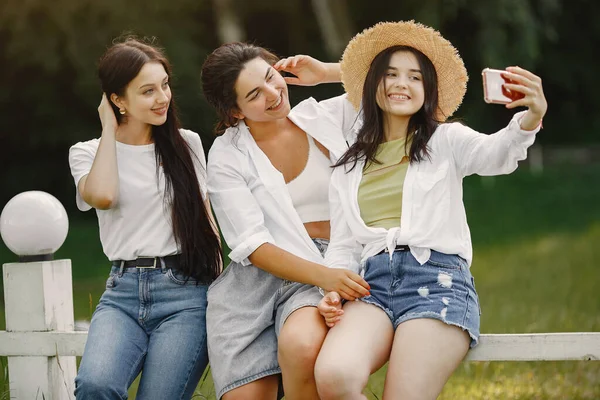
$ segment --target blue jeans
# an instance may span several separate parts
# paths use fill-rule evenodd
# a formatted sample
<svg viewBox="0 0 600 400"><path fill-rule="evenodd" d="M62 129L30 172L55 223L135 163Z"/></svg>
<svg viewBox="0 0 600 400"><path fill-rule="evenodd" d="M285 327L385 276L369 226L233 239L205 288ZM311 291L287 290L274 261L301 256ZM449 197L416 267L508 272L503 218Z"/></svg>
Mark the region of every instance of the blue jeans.
<svg viewBox="0 0 600 400"><path fill-rule="evenodd" d="M76 386L75 393L77 399L126 399L128 388L141 370L142 374L137 394L137 399L190 399L208 363L206 333L207 285L198 285L192 280L185 282L183 277L176 270L164 268L151 269L121 268L113 266L106 284L106 289L93 315L83 356L75 382Z"/></svg>

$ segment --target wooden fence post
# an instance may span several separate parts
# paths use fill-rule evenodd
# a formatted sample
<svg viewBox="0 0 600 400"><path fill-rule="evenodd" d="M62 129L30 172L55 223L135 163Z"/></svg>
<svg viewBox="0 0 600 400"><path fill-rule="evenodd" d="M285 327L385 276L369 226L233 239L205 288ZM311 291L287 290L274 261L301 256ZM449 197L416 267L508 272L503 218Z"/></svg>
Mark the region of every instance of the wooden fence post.
<svg viewBox="0 0 600 400"><path fill-rule="evenodd" d="M37 191L20 193L7 203L0 216L0 232L3 240L9 249L19 256L20 262L3 264L3 272L6 327L7 333L60 332L73 332L74 326L72 279L70 260L53 260L53 253L64 243L68 230L68 219L65 209L59 201L48 193ZM23 356L16 354L8 355L8 367L10 398L17 400L61 400L74 399L74 381L76 373L76 358L72 356L59 356L58 349L49 355L31 355ZM33 348L39 347L38 339L33 337L27 345Z"/></svg>
<svg viewBox="0 0 600 400"><path fill-rule="evenodd" d="M26 263L12 263L3 265L4 293L6 312L6 332L30 332L51 331L72 332L74 325L71 274L71 260L57 260ZM10 399L46 399L59 400L74 399L74 380L76 373L76 358L68 356L17 356L8 358ZM34 348L36 343L29 343Z"/></svg>

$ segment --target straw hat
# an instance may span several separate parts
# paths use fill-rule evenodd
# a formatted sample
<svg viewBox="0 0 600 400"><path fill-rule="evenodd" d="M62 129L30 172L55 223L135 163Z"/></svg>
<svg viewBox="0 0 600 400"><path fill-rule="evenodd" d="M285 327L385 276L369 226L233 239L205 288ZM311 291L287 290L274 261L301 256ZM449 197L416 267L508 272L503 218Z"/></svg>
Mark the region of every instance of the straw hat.
<svg viewBox="0 0 600 400"><path fill-rule="evenodd" d="M457 51L448 40L444 39L439 32L431 28L413 21L402 21L398 22L381 22L356 35L348 44L343 54L341 62L342 83L354 108L359 110L363 92L363 85L372 62L379 53L387 48L398 45L410 46L420 51L430 59L437 73L438 83L439 107L438 117L442 122L452 115L459 107L466 92L466 86L468 79L467 71L462 60Z"/></svg>

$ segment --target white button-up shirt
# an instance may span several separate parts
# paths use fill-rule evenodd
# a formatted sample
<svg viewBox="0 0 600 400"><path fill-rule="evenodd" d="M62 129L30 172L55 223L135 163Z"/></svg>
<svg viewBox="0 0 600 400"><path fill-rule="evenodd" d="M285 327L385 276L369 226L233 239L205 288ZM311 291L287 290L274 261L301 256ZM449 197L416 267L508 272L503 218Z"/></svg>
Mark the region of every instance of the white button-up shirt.
<svg viewBox="0 0 600 400"><path fill-rule="evenodd" d="M358 162L352 171L345 173L351 164L336 168L332 174L330 186L331 238L325 259L328 267L347 268L360 273L360 267L366 259L386 249L391 256L396 245L408 245L413 256L422 264L428 261L432 249L447 254L456 254L464 258L471 266L472 256L472 244L464 206L462 181L465 176L476 174L487 176L512 173L517 167L518 161L525 159L528 147L532 145L539 127L533 131L522 131L518 122L523 112L514 115L507 127L491 135L481 134L459 123L446 123L439 126L429 141L430 159L409 165L403 186L401 225L391 229L367 227L361 218L357 196L364 166L364 160ZM362 252L356 250L356 241L363 245ZM348 137L351 142L355 141L355 134Z"/></svg>
<svg viewBox="0 0 600 400"><path fill-rule="evenodd" d="M248 258L262 243L271 243L293 254L314 262L324 264L324 260L309 236L300 218L295 210L283 176L271 163L268 158L255 142L246 124L242 120L237 127L230 128L221 136L216 139L209 152L207 169L209 197L224 237L231 250L229 257L232 261L247 265L251 264ZM342 132L348 132L356 117L356 113L345 99L345 95L319 102L311 98L302 102L292 109L288 118L308 134L328 149L332 160L339 158L348 147Z"/></svg>

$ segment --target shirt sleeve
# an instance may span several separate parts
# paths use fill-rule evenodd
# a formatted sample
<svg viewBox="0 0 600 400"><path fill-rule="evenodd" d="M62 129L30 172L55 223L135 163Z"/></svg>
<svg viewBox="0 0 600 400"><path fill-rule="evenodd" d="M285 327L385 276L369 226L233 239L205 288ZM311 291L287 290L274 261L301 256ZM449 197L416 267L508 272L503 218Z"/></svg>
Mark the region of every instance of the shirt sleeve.
<svg viewBox="0 0 600 400"><path fill-rule="evenodd" d="M508 174L514 171L518 165L518 161L524 160L527 156L527 149L534 143L539 127L532 131L525 131L520 128L519 122L525 112L521 112L514 115L507 127L493 134L488 135L477 132L470 128L458 123L452 123L447 132L447 137L456 164L463 177L474 174L487 176Z"/></svg>
<svg viewBox="0 0 600 400"><path fill-rule="evenodd" d="M207 187L206 158L200 136L196 132L189 130L181 129L180 131L192 150L192 158L202 197L205 201L207 198Z"/></svg>
<svg viewBox="0 0 600 400"><path fill-rule="evenodd" d="M214 144L208 156L208 194L222 233L231 251L229 257L232 261L247 265L251 264L248 258L258 247L267 242L275 244L274 240L264 223L264 215L256 199L249 188L243 174L243 162L229 152L215 149Z"/></svg>
<svg viewBox="0 0 600 400"><path fill-rule="evenodd" d="M90 172L96 153L96 149L89 145L89 143L80 142L72 146L69 151L69 162L71 173L74 179L76 195L76 203L79 210L84 211L89 211L92 207L84 201L79 192L78 187L80 180Z"/></svg>
<svg viewBox="0 0 600 400"><path fill-rule="evenodd" d="M343 94L332 98L321 101L319 103L327 113L329 113L334 121L342 131L345 138L347 138L349 134L360 127L360 123L357 112L352 105L347 99L347 95Z"/></svg>
<svg viewBox="0 0 600 400"><path fill-rule="evenodd" d="M354 237L345 217L343 207L341 203L339 192L332 180L329 187L330 224L331 228L330 235L330 242L325 257L325 264L331 268L344 268L352 270L354 272L359 273L360 262L359 261L361 247Z"/></svg>

